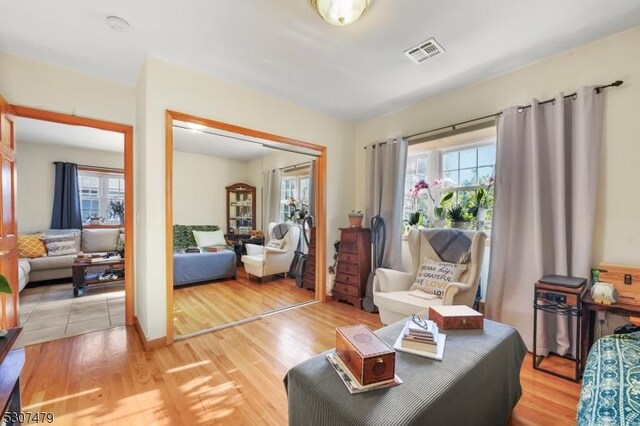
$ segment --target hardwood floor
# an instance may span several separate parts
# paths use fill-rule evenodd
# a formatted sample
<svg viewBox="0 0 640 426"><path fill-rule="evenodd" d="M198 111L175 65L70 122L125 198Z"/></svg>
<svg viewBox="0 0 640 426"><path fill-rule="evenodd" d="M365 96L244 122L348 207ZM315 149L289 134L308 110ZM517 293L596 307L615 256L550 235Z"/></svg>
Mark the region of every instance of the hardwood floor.
<svg viewBox="0 0 640 426"><path fill-rule="evenodd" d="M296 287L294 280L285 278L267 279L262 283L256 278L248 279L243 268L239 266L236 280L224 280L203 284L179 287L174 290L174 321L175 331L177 336L189 334L213 327L261 315L266 312L287 307L314 300L316 296L314 292Z"/></svg>
<svg viewBox="0 0 640 426"><path fill-rule="evenodd" d="M254 322L177 342L172 346L145 353L134 329L122 327L27 347L27 360L22 379L23 411L49 411L55 413L57 425L124 424L130 425L253 424L287 424L286 396L282 381L288 369L311 356L336 345L334 327L362 323L378 329L381 325L377 316L334 302L309 306L267 317ZM532 370L529 356L522 369L523 397L514 412L510 425L551 425L574 424L579 385Z"/></svg>

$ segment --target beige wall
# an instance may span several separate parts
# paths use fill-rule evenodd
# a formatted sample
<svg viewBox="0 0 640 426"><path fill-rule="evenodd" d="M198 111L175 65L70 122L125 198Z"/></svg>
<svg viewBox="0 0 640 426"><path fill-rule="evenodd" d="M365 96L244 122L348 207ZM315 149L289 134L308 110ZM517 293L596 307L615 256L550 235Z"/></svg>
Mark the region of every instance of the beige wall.
<svg viewBox="0 0 640 426"><path fill-rule="evenodd" d="M31 59L0 53L0 94L11 104L26 106L52 111L105 120L123 124L133 124L135 120L136 99L134 87L91 76Z"/></svg>
<svg viewBox="0 0 640 426"><path fill-rule="evenodd" d="M247 183L247 162L177 151L174 151L173 197L173 224L192 225L217 225L226 232L227 221L226 206L226 187L235 183Z"/></svg>
<svg viewBox="0 0 640 426"><path fill-rule="evenodd" d="M46 229L50 227L54 193L54 185L55 175L53 162L58 161L70 162L85 165L115 168L123 168L124 158L122 153L59 145L30 143L18 140L16 145L17 183L16 216L18 220L18 231L22 234Z"/></svg>
<svg viewBox="0 0 640 426"><path fill-rule="evenodd" d="M138 114L139 153L138 164L144 163L141 179L147 179L149 190L139 193L140 213L137 254L154 260L146 264L137 264L137 294L145 303L146 311L140 313L139 318L143 324L147 338L154 339L165 335L166 302L165 291L166 286L165 271L164 192L162 188L164 173L165 109L171 109L309 142L328 147L328 171L327 194L330 200L327 206L328 214L328 242L337 237L337 228L346 224L346 213L354 206L354 171L349 162L353 157L354 126L343 121L226 81L148 57L139 80L138 90L142 92L140 83L144 83L145 92L138 95L147 99L143 116Z"/></svg>
<svg viewBox="0 0 640 426"><path fill-rule="evenodd" d="M532 98L545 99L555 96L560 91L570 93L581 86L608 83L618 79L626 80L622 87L607 91L606 114L605 147L602 153L601 186L597 193L598 207L593 258L594 266L602 261L640 265L640 235L638 223L640 175L636 172L640 151L640 121L638 111L638 101L640 97L640 27L639 27L541 61L513 72L424 101L410 108L358 124L356 130L356 196L358 208L363 208L365 182L363 146L374 141L401 135L406 135L493 113L513 105L529 104Z"/></svg>

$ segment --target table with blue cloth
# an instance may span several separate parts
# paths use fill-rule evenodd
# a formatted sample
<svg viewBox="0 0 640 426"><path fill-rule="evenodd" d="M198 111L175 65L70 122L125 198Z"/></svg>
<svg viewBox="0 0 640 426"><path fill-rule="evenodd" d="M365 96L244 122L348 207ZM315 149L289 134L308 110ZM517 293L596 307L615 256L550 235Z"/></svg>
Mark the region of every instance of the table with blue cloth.
<svg viewBox="0 0 640 426"><path fill-rule="evenodd" d="M396 373L404 383L395 387L351 395L323 354L315 356L291 369L284 380L287 387L289 425L438 425L455 426L482 425L493 426L506 424L521 395L520 370L526 351L525 344L516 330L509 326L484 319L484 330L447 330L444 357L441 361L396 351ZM374 333L392 347L403 328L405 321L382 328Z"/></svg>

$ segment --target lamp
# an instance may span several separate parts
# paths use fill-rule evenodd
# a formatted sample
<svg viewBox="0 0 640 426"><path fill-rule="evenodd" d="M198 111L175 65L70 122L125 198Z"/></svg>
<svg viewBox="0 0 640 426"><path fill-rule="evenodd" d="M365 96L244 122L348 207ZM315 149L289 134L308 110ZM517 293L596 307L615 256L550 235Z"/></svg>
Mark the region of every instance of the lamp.
<svg viewBox="0 0 640 426"><path fill-rule="evenodd" d="M351 24L360 18L366 10L373 2L373 0L311 0L312 5L327 23L338 26L343 26Z"/></svg>

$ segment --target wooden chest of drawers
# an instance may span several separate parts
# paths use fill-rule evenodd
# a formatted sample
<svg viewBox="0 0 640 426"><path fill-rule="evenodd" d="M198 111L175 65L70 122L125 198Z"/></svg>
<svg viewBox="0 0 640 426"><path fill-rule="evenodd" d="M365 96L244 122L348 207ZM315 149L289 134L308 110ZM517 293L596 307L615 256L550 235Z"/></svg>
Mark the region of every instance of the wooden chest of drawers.
<svg viewBox="0 0 640 426"><path fill-rule="evenodd" d="M371 270L371 240L370 229L366 228L341 228L341 240L333 292L333 300L348 303L362 310L361 302L365 295L366 291L367 278Z"/></svg>

